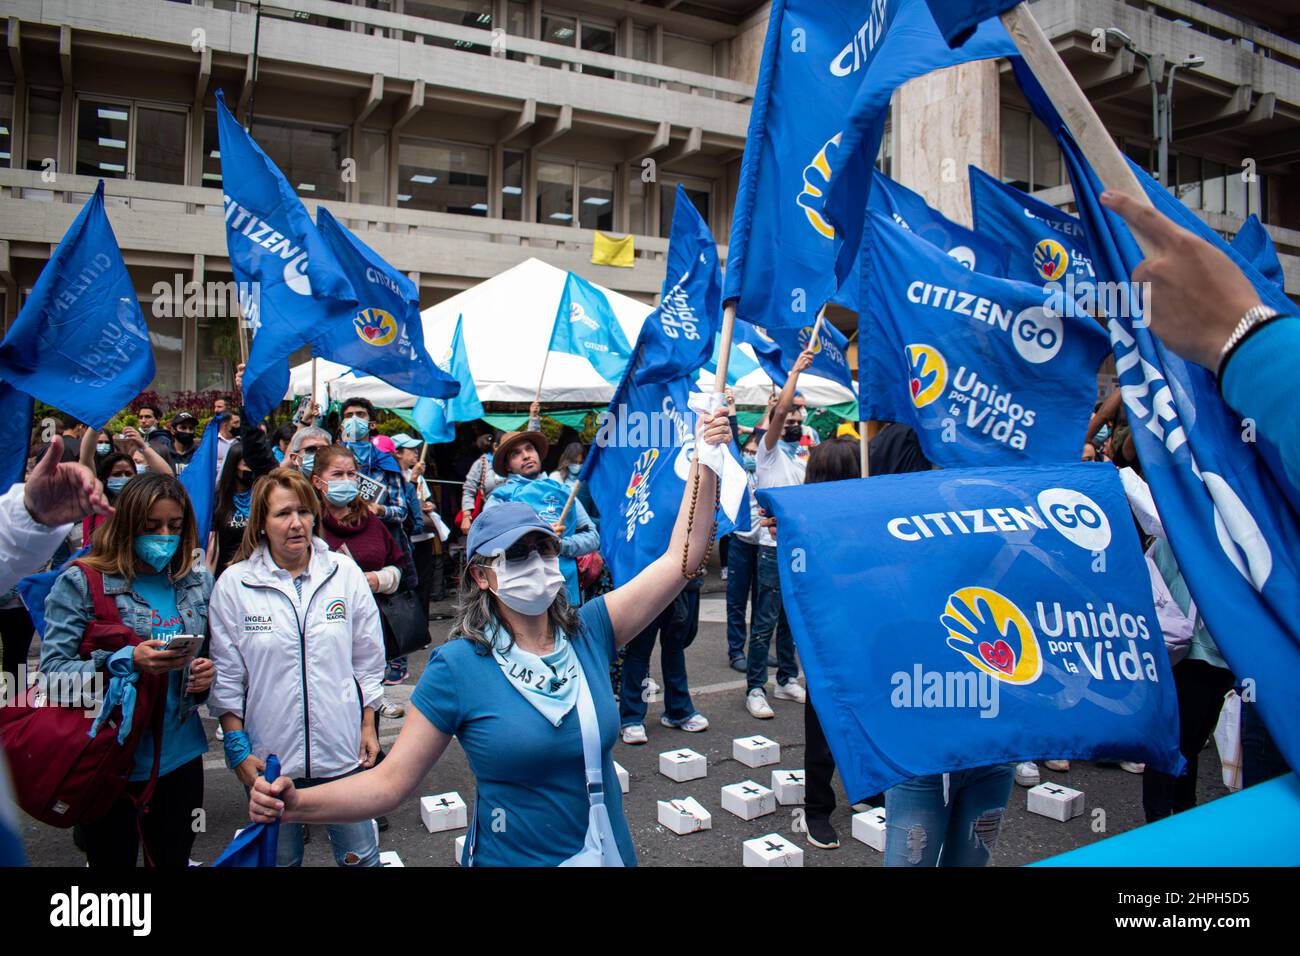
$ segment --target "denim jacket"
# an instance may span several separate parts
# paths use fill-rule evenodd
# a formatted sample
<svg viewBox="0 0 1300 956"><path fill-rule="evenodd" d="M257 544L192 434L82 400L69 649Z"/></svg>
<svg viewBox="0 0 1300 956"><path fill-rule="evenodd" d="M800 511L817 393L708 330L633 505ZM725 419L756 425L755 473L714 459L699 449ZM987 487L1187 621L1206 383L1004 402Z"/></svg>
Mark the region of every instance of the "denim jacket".
<svg viewBox="0 0 1300 956"><path fill-rule="evenodd" d="M40 667L46 673L103 670L110 652L98 650L88 659L80 657L80 647L86 627L94 617L93 602L84 573L79 566L72 565L56 580L46 600L46 627L42 643ZM183 633L208 635L208 599L214 586L214 579L206 569L191 571L175 583L177 609L184 623ZM113 599L122 622L144 641L152 636L152 618L149 603L133 589L125 578L104 573L103 582L105 594ZM185 721L207 697L207 691L200 694L184 694L181 702L179 718ZM208 640L197 655L208 657Z"/></svg>

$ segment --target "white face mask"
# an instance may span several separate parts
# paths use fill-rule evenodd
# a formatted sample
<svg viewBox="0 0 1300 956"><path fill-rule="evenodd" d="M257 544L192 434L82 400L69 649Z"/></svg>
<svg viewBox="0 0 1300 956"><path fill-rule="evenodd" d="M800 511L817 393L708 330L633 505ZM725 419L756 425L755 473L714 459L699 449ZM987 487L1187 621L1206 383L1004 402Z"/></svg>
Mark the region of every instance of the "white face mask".
<svg viewBox="0 0 1300 956"><path fill-rule="evenodd" d="M535 550L524 560L511 562L498 555L493 564L499 586L493 593L510 608L520 614L535 616L546 612L566 582L560 569L558 557L544 558Z"/></svg>

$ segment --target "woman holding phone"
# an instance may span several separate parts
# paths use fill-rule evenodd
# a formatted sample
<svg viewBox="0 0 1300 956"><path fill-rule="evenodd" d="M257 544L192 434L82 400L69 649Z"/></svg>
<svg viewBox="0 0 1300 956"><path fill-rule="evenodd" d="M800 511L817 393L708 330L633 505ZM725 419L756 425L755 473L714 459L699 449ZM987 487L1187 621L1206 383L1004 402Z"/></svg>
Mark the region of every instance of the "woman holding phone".
<svg viewBox="0 0 1300 956"><path fill-rule="evenodd" d="M114 499L115 512L93 532L90 552L62 573L53 585L45 605L46 627L41 654L41 670L46 673L102 673L105 679L130 680L132 673L166 675L167 683L157 775L147 814L139 817L135 803L124 795L104 818L81 827L90 867L135 867L142 834L147 861L158 867L187 867L194 839L194 811L203 806L203 756L209 745L196 709L206 697L214 675L214 664L203 653L169 650L167 645L176 635L203 636L207 634L208 600L214 584L211 575L193 559L197 549L196 522L188 494L174 477L144 473L129 480ZM99 587L114 603L122 624L131 629L142 641L113 653L96 651L84 659L79 651L87 626L96 619L92 589ZM152 726L138 740L127 795L139 796L148 786L158 745ZM136 713L135 721L149 716Z"/></svg>

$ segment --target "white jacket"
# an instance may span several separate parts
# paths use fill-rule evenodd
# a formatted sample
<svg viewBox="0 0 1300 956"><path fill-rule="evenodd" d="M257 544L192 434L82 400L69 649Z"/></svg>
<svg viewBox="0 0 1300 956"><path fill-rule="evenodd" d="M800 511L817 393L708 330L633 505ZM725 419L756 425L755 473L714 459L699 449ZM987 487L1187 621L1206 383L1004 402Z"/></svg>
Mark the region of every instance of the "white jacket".
<svg viewBox="0 0 1300 956"><path fill-rule="evenodd" d="M0 593L9 590L23 577L42 570L72 528L72 524L49 528L39 523L28 513L24 502L25 484L18 483L11 486L7 492L0 496Z"/></svg>
<svg viewBox="0 0 1300 956"><path fill-rule="evenodd" d="M383 695L382 680L385 660L379 611L362 572L351 558L331 552L322 540L313 538L313 552L300 600L290 573L273 564L263 544L249 559L230 566L218 580L209 603L211 654L216 670L208 704L216 716L231 712L242 719L254 754L264 761L269 754L278 754L284 774L291 777L332 778L353 770L360 765L362 706L377 707Z"/></svg>

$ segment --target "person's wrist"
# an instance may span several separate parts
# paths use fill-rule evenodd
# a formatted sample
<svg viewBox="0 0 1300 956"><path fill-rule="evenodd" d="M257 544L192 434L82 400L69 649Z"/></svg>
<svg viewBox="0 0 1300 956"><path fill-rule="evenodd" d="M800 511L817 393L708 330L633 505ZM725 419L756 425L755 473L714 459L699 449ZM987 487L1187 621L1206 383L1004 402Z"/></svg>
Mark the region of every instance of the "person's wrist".
<svg viewBox="0 0 1300 956"><path fill-rule="evenodd" d="M1208 363L1203 363L1221 382L1231 359L1236 352L1248 339L1265 326L1279 318L1281 313L1259 301L1243 310L1227 335L1222 337L1213 356Z"/></svg>

